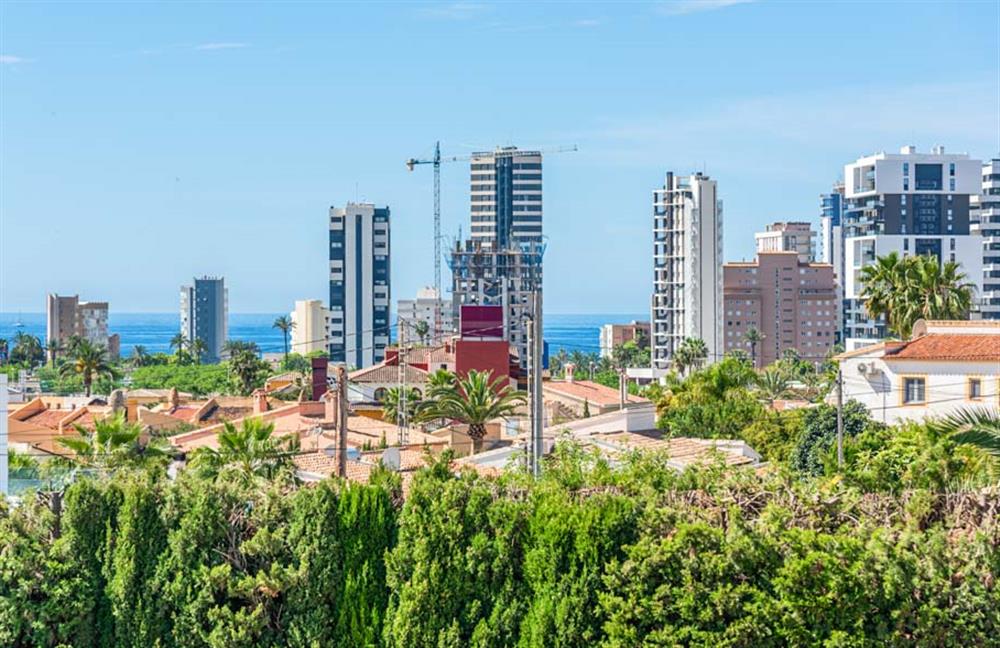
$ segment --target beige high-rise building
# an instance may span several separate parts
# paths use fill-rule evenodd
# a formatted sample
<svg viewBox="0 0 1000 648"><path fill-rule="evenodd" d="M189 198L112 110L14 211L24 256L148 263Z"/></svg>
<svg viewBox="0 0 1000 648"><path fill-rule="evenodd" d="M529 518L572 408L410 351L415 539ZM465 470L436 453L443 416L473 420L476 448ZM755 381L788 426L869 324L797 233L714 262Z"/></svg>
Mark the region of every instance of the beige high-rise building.
<svg viewBox="0 0 1000 648"><path fill-rule="evenodd" d="M78 295L64 296L49 294L47 298L47 314L46 343L51 346L53 340L65 345L71 337L78 336L97 346L105 347L111 359L116 359L120 352L119 335L109 333L109 307L108 302L90 302L80 301ZM48 359L52 360L53 353L50 348Z"/></svg>
<svg viewBox="0 0 1000 648"><path fill-rule="evenodd" d="M297 300L290 315L293 324L290 351L296 353L304 355L318 351L323 351L329 353L330 335L330 311L326 308L321 300Z"/></svg>
<svg viewBox="0 0 1000 648"><path fill-rule="evenodd" d="M782 252L793 251L798 253L800 262L807 263L815 261L814 243L815 233L808 222L775 222L766 226L766 231L755 233L756 249L757 253L766 252Z"/></svg>
<svg viewBox="0 0 1000 648"><path fill-rule="evenodd" d="M724 264L724 317L725 349L727 353L739 349L756 356L756 365L761 368L779 359L786 349L795 349L802 359L817 363L824 359L836 341L839 318L839 307L832 264L802 263L795 251L759 253L754 262L733 262ZM753 346L747 338L749 329L755 329L763 338Z"/></svg>

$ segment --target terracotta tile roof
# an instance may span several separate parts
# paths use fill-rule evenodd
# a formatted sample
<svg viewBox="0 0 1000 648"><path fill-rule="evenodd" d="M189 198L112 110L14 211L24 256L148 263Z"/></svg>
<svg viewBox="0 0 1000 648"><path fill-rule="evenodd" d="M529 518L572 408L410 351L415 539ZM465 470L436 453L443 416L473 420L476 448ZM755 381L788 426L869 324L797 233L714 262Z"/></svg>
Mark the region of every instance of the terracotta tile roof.
<svg viewBox="0 0 1000 648"><path fill-rule="evenodd" d="M24 422L52 429L57 429L61 420L72 412L68 410L55 410L47 409L22 419Z"/></svg>
<svg viewBox="0 0 1000 648"><path fill-rule="evenodd" d="M382 363L358 370L349 374L349 380L358 383L393 383L399 381L399 367ZM428 372L409 365L406 368L406 382L414 384L421 384L427 381Z"/></svg>
<svg viewBox="0 0 1000 648"><path fill-rule="evenodd" d="M918 338L893 349L886 349L885 359L928 360L991 361L1000 363L1000 334L936 334L932 333Z"/></svg>
<svg viewBox="0 0 1000 648"><path fill-rule="evenodd" d="M583 401L587 400L590 404L605 407L619 404L619 394L617 389L608 387L597 383L585 380L574 380L573 382L561 381L550 381L543 384L543 390ZM637 396L629 395L628 402L633 403L647 402L646 399Z"/></svg>
<svg viewBox="0 0 1000 648"><path fill-rule="evenodd" d="M200 408L188 406L178 406L162 413L186 422L192 422L196 413Z"/></svg>
<svg viewBox="0 0 1000 648"><path fill-rule="evenodd" d="M727 446L725 441L719 442L711 440L682 437L666 438L659 432L641 433L625 432L595 434L583 439L594 442L605 452L612 455L631 450L651 450L665 452L671 462L681 466L688 466L713 459L720 454L727 466L742 465L755 463L755 459ZM601 447L604 443L617 446L618 450Z"/></svg>

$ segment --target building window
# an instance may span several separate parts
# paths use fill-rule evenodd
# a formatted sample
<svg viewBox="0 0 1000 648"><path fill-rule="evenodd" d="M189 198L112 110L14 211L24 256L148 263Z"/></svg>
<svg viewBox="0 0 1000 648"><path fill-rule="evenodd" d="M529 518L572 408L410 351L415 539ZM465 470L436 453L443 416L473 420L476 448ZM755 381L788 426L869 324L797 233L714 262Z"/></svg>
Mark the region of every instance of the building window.
<svg viewBox="0 0 1000 648"><path fill-rule="evenodd" d="M969 378L968 383L967 398L970 400L980 400L982 397L982 382L981 378Z"/></svg>
<svg viewBox="0 0 1000 648"><path fill-rule="evenodd" d="M903 379L903 404L909 405L924 404L926 401L926 379L922 377L908 377Z"/></svg>

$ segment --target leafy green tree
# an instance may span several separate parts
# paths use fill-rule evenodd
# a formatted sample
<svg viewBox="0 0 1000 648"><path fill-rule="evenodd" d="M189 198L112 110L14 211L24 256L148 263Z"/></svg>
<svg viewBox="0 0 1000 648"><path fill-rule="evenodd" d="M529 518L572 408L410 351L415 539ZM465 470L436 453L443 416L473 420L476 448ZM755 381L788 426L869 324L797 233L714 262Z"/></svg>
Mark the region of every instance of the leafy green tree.
<svg viewBox="0 0 1000 648"><path fill-rule="evenodd" d="M204 446L196 449L191 458L191 468L206 478L215 479L234 476L244 482L251 482L257 479L273 480L283 475L288 476L294 473L293 455L298 451L299 444L297 435L274 436L274 423L264 421L258 417L243 418L239 429L232 422L226 421L217 436L218 448Z"/></svg>
<svg viewBox="0 0 1000 648"><path fill-rule="evenodd" d="M808 475L823 475L823 456L836 445L837 427L837 408L829 405L823 404L807 410L804 416L803 427L800 437L792 453L791 464L796 471ZM844 440L856 437L867 429L878 429L882 425L872 420L866 407L858 401L850 400L843 405L843 416Z"/></svg>
<svg viewBox="0 0 1000 648"><path fill-rule="evenodd" d="M301 354L292 352L288 354L283 358L281 368L285 371L300 373L306 375L311 372L311 364L310 360Z"/></svg>
<svg viewBox="0 0 1000 648"><path fill-rule="evenodd" d="M10 353L9 361L14 364L20 364L29 368L33 368L44 363L45 353L41 342L38 337L19 330L13 337L13 347Z"/></svg>
<svg viewBox="0 0 1000 648"><path fill-rule="evenodd" d="M0 364L6 364L9 359L9 341L5 338L0 338Z"/></svg>
<svg viewBox="0 0 1000 648"><path fill-rule="evenodd" d="M229 346L228 368L234 384L239 392L247 396L255 389L261 386L270 372L270 366L259 358L256 345L252 343Z"/></svg>
<svg viewBox="0 0 1000 648"><path fill-rule="evenodd" d="M284 357L287 358L289 351L289 336L291 331L295 326L295 322L288 316L280 316L274 320L272 327L281 331L283 336L284 348Z"/></svg>
<svg viewBox="0 0 1000 648"><path fill-rule="evenodd" d="M501 376L491 381L492 373L471 370L466 377L457 379L453 386L430 391L429 396L421 410L420 414L425 420L444 419L467 425L469 437L473 440L473 452L479 452L486 432L486 424L494 419L512 417L526 401L526 394L512 389L506 376Z"/></svg>
<svg viewBox="0 0 1000 648"><path fill-rule="evenodd" d="M96 471L100 474L106 476L121 468L164 468L170 457L170 452L164 440L155 438L143 441L141 427L136 423L127 422L122 413L114 416L93 419L93 431L78 425L73 425L79 437L61 436L56 438L56 442L75 453L70 459L75 463Z"/></svg>
<svg viewBox="0 0 1000 648"><path fill-rule="evenodd" d="M66 350L66 345L58 339L53 339L48 341L48 351L51 365L54 369L58 366L60 357Z"/></svg>
<svg viewBox="0 0 1000 648"><path fill-rule="evenodd" d="M151 364L131 370L131 386L138 388L161 389L173 388L199 396L234 393L234 386L230 376L228 365L195 365Z"/></svg>
<svg viewBox="0 0 1000 648"><path fill-rule="evenodd" d="M89 340L82 340L75 347L70 361L63 365L60 371L63 376L76 374L80 376L87 396L91 396L91 389L95 378L104 377L114 378L114 368L108 359L106 348L92 344Z"/></svg>

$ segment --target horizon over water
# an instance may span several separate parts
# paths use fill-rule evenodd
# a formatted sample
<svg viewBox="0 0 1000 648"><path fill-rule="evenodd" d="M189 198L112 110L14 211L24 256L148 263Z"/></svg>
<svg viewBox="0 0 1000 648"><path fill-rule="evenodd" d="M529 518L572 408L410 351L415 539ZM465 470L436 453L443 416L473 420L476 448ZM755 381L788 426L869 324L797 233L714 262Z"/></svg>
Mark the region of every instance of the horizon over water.
<svg viewBox="0 0 1000 648"><path fill-rule="evenodd" d="M568 351L599 352L599 331L603 324L648 320L648 314L620 314L549 314L545 315L544 338L549 346L549 354L556 354L563 348ZM180 329L179 313L120 313L112 311L109 315L109 330L120 335L123 358L129 356L134 346L143 345L149 353L170 352L169 341ZM284 348L282 333L271 326L275 318L287 313L229 313L229 339L255 342L263 352L282 352ZM15 325L19 320L24 326L21 330L38 337L45 343L46 313L18 313L0 312L0 338L11 340L18 329ZM391 329L395 335L395 323Z"/></svg>

